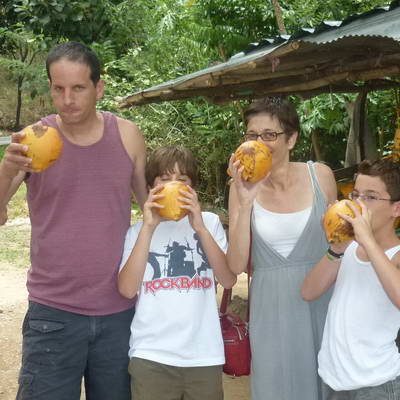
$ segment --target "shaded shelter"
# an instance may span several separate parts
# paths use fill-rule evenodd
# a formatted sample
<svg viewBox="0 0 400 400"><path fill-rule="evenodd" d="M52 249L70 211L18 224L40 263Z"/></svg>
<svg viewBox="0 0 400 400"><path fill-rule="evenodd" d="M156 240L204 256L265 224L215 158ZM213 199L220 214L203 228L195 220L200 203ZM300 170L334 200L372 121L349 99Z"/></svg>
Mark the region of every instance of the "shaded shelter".
<svg viewBox="0 0 400 400"><path fill-rule="evenodd" d="M228 61L137 92L123 99L122 107L204 96L211 103L221 104L240 99L250 99L267 96L296 95L307 98L323 93L344 92L358 92L365 88L369 90L386 89L400 85L398 80L394 79L400 77L400 1L396 0L386 7L381 7L359 15L351 16L342 21L325 21L316 27L303 29L292 35L283 35L250 45L248 49L231 57Z"/></svg>
<svg viewBox="0 0 400 400"><path fill-rule="evenodd" d="M341 21L325 21L316 27L303 29L292 35L283 35L252 44L244 51L233 56L227 61L137 92L123 99L120 106L125 107L145 104L201 97L214 104L225 104L235 100L260 98L266 96L278 96L295 95L305 99L324 93L359 93L353 116L353 136L349 146L357 143L358 149L347 149L357 153L349 164L354 164L366 157L365 142L365 104L368 91L400 87L400 0L395 0L388 6L377 8L365 13L351 16ZM336 178L340 179L352 174L353 168L335 171Z"/></svg>

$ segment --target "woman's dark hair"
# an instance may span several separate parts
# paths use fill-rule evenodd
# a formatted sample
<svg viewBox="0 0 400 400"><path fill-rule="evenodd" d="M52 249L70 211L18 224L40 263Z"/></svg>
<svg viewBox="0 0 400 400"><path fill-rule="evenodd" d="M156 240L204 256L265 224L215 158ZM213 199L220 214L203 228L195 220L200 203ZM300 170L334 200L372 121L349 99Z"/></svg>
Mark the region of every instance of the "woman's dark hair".
<svg viewBox="0 0 400 400"><path fill-rule="evenodd" d="M163 146L153 151L150 155L147 162L145 174L147 184L151 187L153 187L156 177L159 177L166 173L172 173L176 164L177 164L180 172L188 176L191 180L191 186L196 188L198 171L197 163L192 152L183 146Z"/></svg>
<svg viewBox="0 0 400 400"><path fill-rule="evenodd" d="M384 182L387 191L392 201L400 201L400 163L392 161L388 159L379 159L374 161L366 160L362 161L359 165L357 174L360 174L374 177L378 177Z"/></svg>
<svg viewBox="0 0 400 400"><path fill-rule="evenodd" d="M78 42L71 41L69 42L63 43L56 46L51 50L47 57L46 62L46 68L48 77L51 82L50 65L62 59L67 59L65 60L81 63L87 65L91 70L90 77L95 87L100 79L101 64L99 59L94 51L87 46L83 44Z"/></svg>
<svg viewBox="0 0 400 400"><path fill-rule="evenodd" d="M295 132L300 133L300 121L296 109L292 103L285 99L280 97L267 97L252 102L245 111L244 114L245 124L248 125L250 119L254 116L260 114L267 114L273 117L277 118L283 130L289 138Z"/></svg>

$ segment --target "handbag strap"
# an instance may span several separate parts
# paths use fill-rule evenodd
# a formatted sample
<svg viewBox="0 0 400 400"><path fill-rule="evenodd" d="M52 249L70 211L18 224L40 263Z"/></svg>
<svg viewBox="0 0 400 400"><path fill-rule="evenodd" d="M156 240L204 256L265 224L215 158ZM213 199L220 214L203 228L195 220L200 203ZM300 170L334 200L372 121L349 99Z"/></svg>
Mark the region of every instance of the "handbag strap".
<svg viewBox="0 0 400 400"><path fill-rule="evenodd" d="M249 319L249 316L250 310L249 306L250 302L250 278L252 271L251 251L252 239L251 230L250 232L250 245L248 261L246 270L247 274L247 288L248 298L247 307L246 320L248 323ZM227 310L228 305L231 303L232 293L232 289L225 289L224 287L220 308L220 312L221 314L225 314Z"/></svg>

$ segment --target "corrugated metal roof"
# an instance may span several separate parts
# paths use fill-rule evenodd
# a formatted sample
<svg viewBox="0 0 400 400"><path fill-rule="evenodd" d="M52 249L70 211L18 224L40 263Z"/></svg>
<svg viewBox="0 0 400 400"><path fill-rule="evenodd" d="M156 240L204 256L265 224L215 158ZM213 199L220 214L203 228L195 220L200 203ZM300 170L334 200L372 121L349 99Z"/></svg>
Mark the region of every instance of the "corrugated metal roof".
<svg viewBox="0 0 400 400"><path fill-rule="evenodd" d="M351 16L342 21L325 21L314 28L306 28L292 35L283 35L250 45L246 51L236 54L228 61L178 78L133 94L123 99L123 106L127 106L204 96L214 103L228 102L235 99L261 97L267 95L276 95L295 94L308 97L325 92L348 92L360 90L360 82L364 82L371 90L382 89L400 85L389 77L400 77L400 1L396 0L386 7L381 7L359 15Z"/></svg>

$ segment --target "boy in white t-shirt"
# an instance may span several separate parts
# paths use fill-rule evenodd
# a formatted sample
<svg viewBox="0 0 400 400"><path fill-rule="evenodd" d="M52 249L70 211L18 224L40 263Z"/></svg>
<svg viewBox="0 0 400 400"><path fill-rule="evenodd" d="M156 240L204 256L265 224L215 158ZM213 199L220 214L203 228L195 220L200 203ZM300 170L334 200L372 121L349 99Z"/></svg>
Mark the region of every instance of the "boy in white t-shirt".
<svg viewBox="0 0 400 400"><path fill-rule="evenodd" d="M372 162L365 160L359 166L354 189L348 198L358 201L362 209L361 213L350 204L355 214L353 218L338 213L340 217L352 224L356 239L351 242L332 244L323 258L306 276L302 289L302 297L308 301L316 299L332 285L335 284L326 319L322 343L318 358L320 377L337 392L330 398L337 400L391 400L400 399L400 357L395 341L400 325L400 241L395 232L394 225L396 218L400 216L400 164L384 159Z"/></svg>
<svg viewBox="0 0 400 400"><path fill-rule="evenodd" d="M143 221L132 226L127 232L123 257L121 263L118 284L120 294L131 299L138 294L136 312L131 326L129 371L131 375L132 400L174 400L195 399L223 400L222 379L222 369L225 359L216 298L215 277L222 286L230 288L236 283L236 277L228 268L225 254L227 246L226 236L218 215L208 212L202 212L194 189L197 179L197 167L192 153L183 147L170 146L156 149L149 158L146 169L146 180L151 189L143 210ZM181 181L188 186L189 192L181 191L181 198L190 214L178 221L164 221L156 210L162 206L154 201L163 195L158 194L165 183L173 180Z"/></svg>

